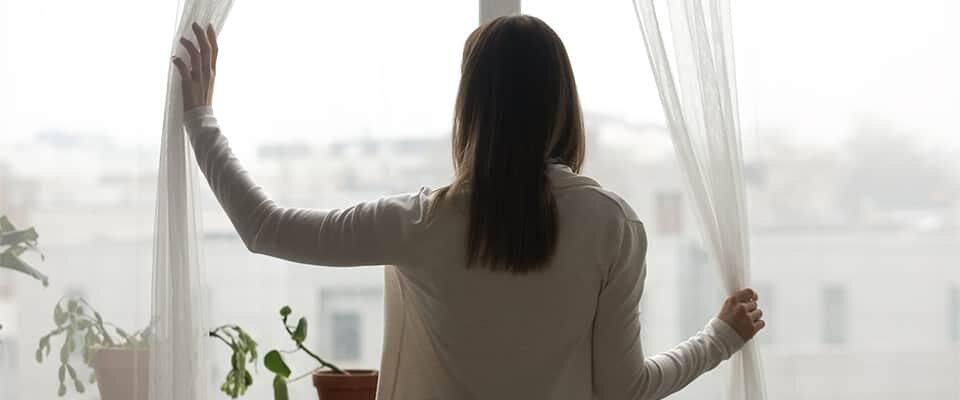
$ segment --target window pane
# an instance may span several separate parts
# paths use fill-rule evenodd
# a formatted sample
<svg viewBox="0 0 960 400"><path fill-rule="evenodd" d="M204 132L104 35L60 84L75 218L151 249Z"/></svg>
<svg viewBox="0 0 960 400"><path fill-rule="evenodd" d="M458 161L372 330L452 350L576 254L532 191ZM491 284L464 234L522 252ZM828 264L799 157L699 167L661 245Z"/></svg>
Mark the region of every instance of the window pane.
<svg viewBox="0 0 960 400"><path fill-rule="evenodd" d="M333 358L341 360L356 360L360 355L360 339L361 333L360 316L356 313L350 313L338 312L333 315L332 320L332 330L334 342Z"/></svg>
<svg viewBox="0 0 960 400"><path fill-rule="evenodd" d="M837 285L828 285L822 289L821 322L822 340L825 344L842 344L847 341L848 307L847 293L844 287Z"/></svg>

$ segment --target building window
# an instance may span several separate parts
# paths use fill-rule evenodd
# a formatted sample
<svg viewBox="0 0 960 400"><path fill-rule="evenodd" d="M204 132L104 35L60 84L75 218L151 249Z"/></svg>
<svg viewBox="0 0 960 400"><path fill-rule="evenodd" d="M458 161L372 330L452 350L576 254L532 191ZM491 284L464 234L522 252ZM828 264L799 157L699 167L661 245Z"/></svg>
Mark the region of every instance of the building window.
<svg viewBox="0 0 960 400"><path fill-rule="evenodd" d="M960 342L960 287L955 285L948 288L947 293L947 330L948 340L952 343L956 343Z"/></svg>
<svg viewBox="0 0 960 400"><path fill-rule="evenodd" d="M655 202L658 233L665 235L676 235L683 232L683 210L682 195L680 191L657 192Z"/></svg>
<svg viewBox="0 0 960 400"><path fill-rule="evenodd" d="M360 358L360 353L361 324L360 315L355 312L336 312L332 314L331 324L333 343L333 355L336 360L356 360Z"/></svg>
<svg viewBox="0 0 960 400"><path fill-rule="evenodd" d="M845 287L838 285L828 285L822 289L822 307L821 311L822 319L822 339L825 344L842 344L847 342L848 296Z"/></svg>
<svg viewBox="0 0 960 400"><path fill-rule="evenodd" d="M691 335L703 328L703 324L716 312L716 299L724 297L710 268L708 255L699 242L690 240L685 245L680 247L676 271L677 277L676 295L678 310L679 333L683 336Z"/></svg>

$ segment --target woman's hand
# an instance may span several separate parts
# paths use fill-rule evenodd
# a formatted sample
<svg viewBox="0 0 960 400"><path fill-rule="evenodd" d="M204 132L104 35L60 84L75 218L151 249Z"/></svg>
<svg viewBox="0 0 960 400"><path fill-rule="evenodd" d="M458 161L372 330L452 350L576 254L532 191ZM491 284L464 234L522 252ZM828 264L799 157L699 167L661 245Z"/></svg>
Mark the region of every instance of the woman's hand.
<svg viewBox="0 0 960 400"><path fill-rule="evenodd" d="M757 303L758 297L756 293L751 289L747 288L738 291L725 300L717 317L729 325L742 337L744 341L750 340L755 334L765 327L765 321L762 320L763 312L759 308Z"/></svg>
<svg viewBox="0 0 960 400"><path fill-rule="evenodd" d="M183 36L179 41L189 54L190 60L189 67L180 57L173 57L172 62L179 71L181 77L184 111L198 107L211 105L215 78L218 49L216 34L212 25L208 25L205 32L197 23L193 23L192 28L195 34L197 45Z"/></svg>

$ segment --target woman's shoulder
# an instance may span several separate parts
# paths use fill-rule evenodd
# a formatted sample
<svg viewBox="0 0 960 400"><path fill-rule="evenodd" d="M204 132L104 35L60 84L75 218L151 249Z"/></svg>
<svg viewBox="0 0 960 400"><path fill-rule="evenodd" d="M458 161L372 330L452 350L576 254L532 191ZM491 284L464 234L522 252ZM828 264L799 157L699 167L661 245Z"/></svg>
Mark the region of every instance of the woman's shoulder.
<svg viewBox="0 0 960 400"><path fill-rule="evenodd" d="M571 197L574 201L584 207L594 210L613 218L642 224L642 221L631 205L617 193L609 189L597 186L585 188L577 191L577 195Z"/></svg>
<svg viewBox="0 0 960 400"><path fill-rule="evenodd" d="M643 223L634 209L623 197L614 191L604 187L591 178L580 175L582 184L567 186L558 191L558 199L572 203L575 209L593 214L599 214L614 218L639 223Z"/></svg>

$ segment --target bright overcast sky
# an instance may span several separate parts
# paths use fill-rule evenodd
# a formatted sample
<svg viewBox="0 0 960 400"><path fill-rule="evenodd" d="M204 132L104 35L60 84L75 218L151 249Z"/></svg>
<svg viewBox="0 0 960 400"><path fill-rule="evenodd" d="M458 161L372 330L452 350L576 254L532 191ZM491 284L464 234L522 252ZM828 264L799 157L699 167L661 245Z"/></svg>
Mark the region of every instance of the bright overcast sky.
<svg viewBox="0 0 960 400"><path fill-rule="evenodd" d="M216 109L233 140L255 142L296 138L418 135L442 135L449 126L462 42L478 19L476 1L395 1L237 0L222 34ZM931 138L952 138L956 133L956 109L960 106L959 7L954 0L805 0L737 0L734 13L745 135L769 128L793 133L814 143L837 143L859 118L881 118ZM143 143L159 142L167 62L175 13L174 1L88 0L0 0L0 141L21 140L42 129L101 134ZM630 0L557 1L524 0L524 12L541 17L558 31L571 53L585 109L643 122L663 119Z"/></svg>

